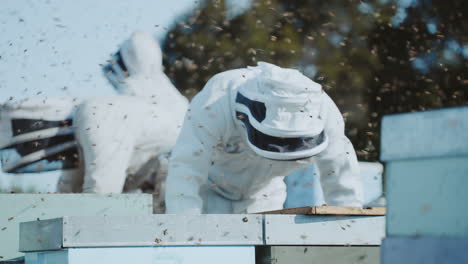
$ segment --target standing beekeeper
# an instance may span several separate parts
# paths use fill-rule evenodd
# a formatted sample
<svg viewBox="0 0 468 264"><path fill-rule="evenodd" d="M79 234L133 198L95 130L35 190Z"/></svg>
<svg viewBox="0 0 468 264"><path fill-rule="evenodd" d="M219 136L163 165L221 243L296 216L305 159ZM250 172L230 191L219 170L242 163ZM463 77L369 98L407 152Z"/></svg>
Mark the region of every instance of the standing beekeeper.
<svg viewBox="0 0 468 264"><path fill-rule="evenodd" d="M331 206L362 206L363 200L357 158L352 144L344 133L344 122L337 107L321 86L294 69L287 69L259 61L258 66L228 71L215 75L192 101L187 112L181 133L172 152L166 186L166 213L198 214L203 213L249 213L281 209L286 197L286 187L283 180L285 176L314 162L319 170L326 203Z"/></svg>
<svg viewBox="0 0 468 264"><path fill-rule="evenodd" d="M136 32L125 42L103 70L119 94L114 96L95 97L80 99L70 97L60 98L30 98L20 102L13 102L0 106L0 149L2 149L2 168L5 172L16 173L38 172L52 170L63 170L58 185L58 192L118 193L146 188L142 185L149 184L158 192L162 190L167 172L167 154L172 149L182 125L188 102L186 98L180 94L163 72L161 51L159 46L149 33Z"/></svg>
<svg viewBox="0 0 468 264"><path fill-rule="evenodd" d="M166 169L167 158L164 154L170 152L173 146L182 125L184 115L188 105L188 100L177 91L163 71L161 48L149 34L141 32L135 32L129 40L125 41L110 63L104 70L107 77L121 95L109 97L98 97L86 100L78 106L74 119L75 135L83 155L84 179L82 187L83 192L96 193L119 193L126 189L135 189L146 180L152 182L145 177L157 174L161 182L165 179L162 175ZM66 179L62 179L60 186L66 186Z"/></svg>

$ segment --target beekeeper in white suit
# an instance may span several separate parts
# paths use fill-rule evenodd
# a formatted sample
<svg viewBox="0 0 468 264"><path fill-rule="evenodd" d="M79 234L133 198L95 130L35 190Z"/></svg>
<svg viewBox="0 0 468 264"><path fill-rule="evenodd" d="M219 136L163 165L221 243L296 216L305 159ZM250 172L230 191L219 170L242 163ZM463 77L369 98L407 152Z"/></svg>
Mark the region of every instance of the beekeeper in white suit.
<svg viewBox="0 0 468 264"><path fill-rule="evenodd" d="M121 95L110 97L99 97L92 99L88 99L78 106L74 120L75 134L84 158L84 173L83 192L96 193L119 193L123 191L124 187L132 189L142 184L146 176L153 175L157 173L160 181L164 180L163 174L167 167L167 158L164 154L170 152L182 125L184 115L188 105L188 100L177 91L163 71L161 50L153 38L148 34L141 32L136 32L122 46L105 71L108 78Z"/></svg>
<svg viewBox="0 0 468 264"><path fill-rule="evenodd" d="M52 170L63 170L58 186L58 192L117 193L141 189L145 183L155 184L154 188L157 193L162 191L167 171L167 154L172 149L182 125L188 102L186 98L179 93L163 72L161 49L149 33L135 32L121 47L119 51L105 68L105 73L120 95L79 99L70 97L58 98L30 98L20 102L10 102L0 106L0 149L2 149L2 168L5 172L16 173L38 172Z"/></svg>
<svg viewBox="0 0 468 264"><path fill-rule="evenodd" d="M190 104L181 133L172 152L166 186L166 199L167 213L197 214L202 213L249 213L281 209L286 197L286 187L283 181L285 176L314 162L319 169L326 202L331 206L362 206L362 190L357 159L353 146L344 133L344 122L338 109L329 96L322 90L321 86L294 69L284 69L268 63L259 62L257 67L233 70L218 74L212 78Z"/></svg>

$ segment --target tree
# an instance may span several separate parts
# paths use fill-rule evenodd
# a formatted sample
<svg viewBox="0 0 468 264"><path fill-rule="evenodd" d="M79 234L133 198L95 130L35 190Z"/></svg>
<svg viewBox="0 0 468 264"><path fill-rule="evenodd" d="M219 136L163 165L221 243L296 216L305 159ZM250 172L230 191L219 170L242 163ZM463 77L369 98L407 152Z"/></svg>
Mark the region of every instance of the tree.
<svg viewBox="0 0 468 264"><path fill-rule="evenodd" d="M468 35L468 22L464 15L468 9L466 1L460 0L439 1L419 0L411 6L401 7L398 2L378 0L372 2L332 0L328 1L310 0L254 0L251 9L239 16L232 19L227 18L223 0L208 0L193 15L187 16L186 22L178 24L169 32L163 47L166 55L164 62L168 73L179 89L191 96L201 89L208 79L218 72L253 65L259 60L271 62L282 66L298 68L311 78L320 83L337 104L346 120L346 132L354 144L360 160L378 160L380 119L386 114L415 111L468 104L467 55L463 55ZM406 12L407 17L398 22L394 19Z"/></svg>

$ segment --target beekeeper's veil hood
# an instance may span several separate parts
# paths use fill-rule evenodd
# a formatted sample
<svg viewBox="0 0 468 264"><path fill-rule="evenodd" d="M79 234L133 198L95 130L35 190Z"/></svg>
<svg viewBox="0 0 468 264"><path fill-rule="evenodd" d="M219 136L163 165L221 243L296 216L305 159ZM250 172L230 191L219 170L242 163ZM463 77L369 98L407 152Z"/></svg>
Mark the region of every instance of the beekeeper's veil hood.
<svg viewBox="0 0 468 264"><path fill-rule="evenodd" d="M256 72L255 77L248 81L240 87L236 95L235 102L236 117L245 130L248 144L257 154L270 159L281 160L290 160L301 159L313 156L325 149L328 144L328 139L324 131L324 123L320 116L323 94L321 86L308 78L298 71L293 69L287 69L263 62L259 62L257 67L250 68Z"/></svg>
<svg viewBox="0 0 468 264"><path fill-rule="evenodd" d="M138 31L133 33L131 37L122 44L120 51L123 60L128 71L130 75L138 74L149 75L162 71L162 54L161 49L159 45L151 35L145 32Z"/></svg>
<svg viewBox="0 0 468 264"><path fill-rule="evenodd" d="M111 63L105 66L104 69L106 76L119 93L129 95L150 95L154 93L158 86L167 81L160 79L167 79L163 72L162 59L162 54L160 46L150 34L138 31L131 35L131 37L122 44L118 52L112 56Z"/></svg>

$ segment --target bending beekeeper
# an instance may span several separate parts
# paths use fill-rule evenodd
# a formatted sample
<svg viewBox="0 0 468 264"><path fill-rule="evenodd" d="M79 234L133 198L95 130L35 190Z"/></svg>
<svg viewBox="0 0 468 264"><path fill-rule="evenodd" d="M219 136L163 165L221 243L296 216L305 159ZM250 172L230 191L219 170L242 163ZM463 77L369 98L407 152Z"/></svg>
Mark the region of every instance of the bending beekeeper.
<svg viewBox="0 0 468 264"><path fill-rule="evenodd" d="M322 185L326 202L331 206L362 206L363 199L357 158L352 144L344 134L344 122L338 108L320 86L296 70L283 68L264 62L259 62L258 66L228 71L215 75L192 101L187 112L181 133L172 152L166 186L166 213L198 214L203 213L249 213L282 209L286 196L285 176L314 162L320 171Z"/></svg>

